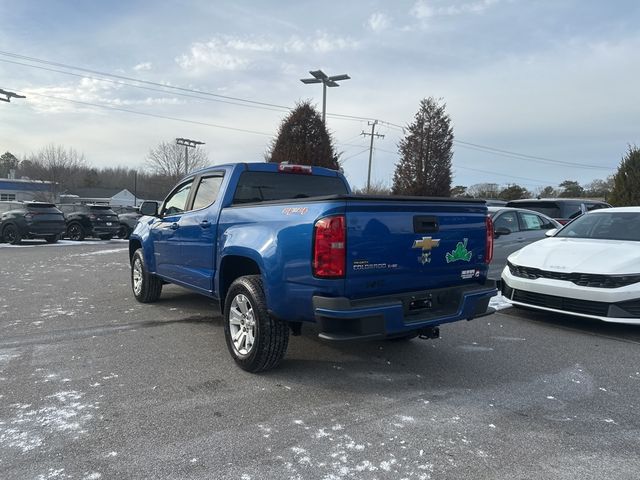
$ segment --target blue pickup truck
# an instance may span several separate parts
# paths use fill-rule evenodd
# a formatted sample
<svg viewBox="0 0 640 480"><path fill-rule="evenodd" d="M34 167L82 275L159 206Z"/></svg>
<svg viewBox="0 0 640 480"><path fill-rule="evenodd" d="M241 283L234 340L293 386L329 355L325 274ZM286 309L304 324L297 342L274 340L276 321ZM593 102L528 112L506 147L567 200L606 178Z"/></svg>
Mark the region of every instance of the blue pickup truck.
<svg viewBox="0 0 640 480"><path fill-rule="evenodd" d="M495 284L486 277L493 247L492 227L484 201L415 197L361 196L352 194L342 173L318 167L265 163L240 163L212 167L193 173L180 181L163 203L145 202L141 207L142 217L130 238L129 249L133 295L140 302L153 302L160 297L163 284L172 283L218 300L224 319L224 330L229 352L240 367L251 372L265 371L278 365L286 353L290 333L299 334L303 323L316 324L320 338L329 341L404 338L436 338L440 324L483 316L494 312L487 304L496 291Z"/></svg>

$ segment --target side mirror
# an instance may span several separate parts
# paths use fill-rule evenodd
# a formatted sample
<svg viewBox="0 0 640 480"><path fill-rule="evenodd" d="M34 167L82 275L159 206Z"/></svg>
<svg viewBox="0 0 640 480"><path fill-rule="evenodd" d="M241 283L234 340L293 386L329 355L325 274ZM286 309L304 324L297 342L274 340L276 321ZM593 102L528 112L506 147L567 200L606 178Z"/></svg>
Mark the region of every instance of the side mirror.
<svg viewBox="0 0 640 480"><path fill-rule="evenodd" d="M157 216L158 214L158 202L152 201L144 201L140 207L139 211L142 215L153 216Z"/></svg>
<svg viewBox="0 0 640 480"><path fill-rule="evenodd" d="M548 230L545 232L545 236L547 237L551 237L555 235L558 231L557 227L552 229Z"/></svg>
<svg viewBox="0 0 640 480"><path fill-rule="evenodd" d="M499 227L495 229L494 230L494 234L496 238L501 236L510 234L511 232L508 228L504 227Z"/></svg>

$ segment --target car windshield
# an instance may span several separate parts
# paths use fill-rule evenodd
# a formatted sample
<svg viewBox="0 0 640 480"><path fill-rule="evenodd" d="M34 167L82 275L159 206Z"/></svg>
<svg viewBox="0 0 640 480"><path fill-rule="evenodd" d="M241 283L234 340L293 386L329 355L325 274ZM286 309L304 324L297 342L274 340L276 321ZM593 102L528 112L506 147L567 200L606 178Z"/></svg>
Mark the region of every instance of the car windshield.
<svg viewBox="0 0 640 480"><path fill-rule="evenodd" d="M600 239L634 241L640 241L640 212L601 212L597 213L583 215L572 222L555 235L556 237Z"/></svg>

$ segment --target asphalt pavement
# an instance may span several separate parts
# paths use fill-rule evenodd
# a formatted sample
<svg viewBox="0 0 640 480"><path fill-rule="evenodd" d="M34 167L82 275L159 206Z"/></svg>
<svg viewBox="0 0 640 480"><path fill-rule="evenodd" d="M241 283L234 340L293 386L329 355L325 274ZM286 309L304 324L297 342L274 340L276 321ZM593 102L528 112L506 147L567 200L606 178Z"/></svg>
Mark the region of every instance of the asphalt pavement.
<svg viewBox="0 0 640 480"><path fill-rule="evenodd" d="M175 286L166 287L158 304L139 305L131 295L126 242L114 240L46 245L35 241L19 248L0 244L0 479L394 479L636 479L640 477L640 327L606 324L550 314L507 309L486 318L442 326L441 339L382 342L337 346L320 342L312 328L305 328L301 337L291 337L287 356L279 369L256 376L238 369L228 354L216 303Z"/></svg>

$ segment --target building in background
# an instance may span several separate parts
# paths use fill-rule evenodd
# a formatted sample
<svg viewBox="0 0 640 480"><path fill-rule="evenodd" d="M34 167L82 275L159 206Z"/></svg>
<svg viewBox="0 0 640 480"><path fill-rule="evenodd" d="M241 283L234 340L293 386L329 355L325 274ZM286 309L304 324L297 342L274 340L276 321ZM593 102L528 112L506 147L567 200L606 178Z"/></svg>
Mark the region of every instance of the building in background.
<svg viewBox="0 0 640 480"><path fill-rule="evenodd" d="M60 195L60 199L61 203L81 203L83 204L92 203L109 205L113 207L131 207L138 206L143 200L135 197L135 195L126 189L119 189L99 188L82 188L72 189L67 193Z"/></svg>
<svg viewBox="0 0 640 480"><path fill-rule="evenodd" d="M11 179L0 178L0 201L58 201L55 195L55 184L49 181L45 181L9 178Z"/></svg>

